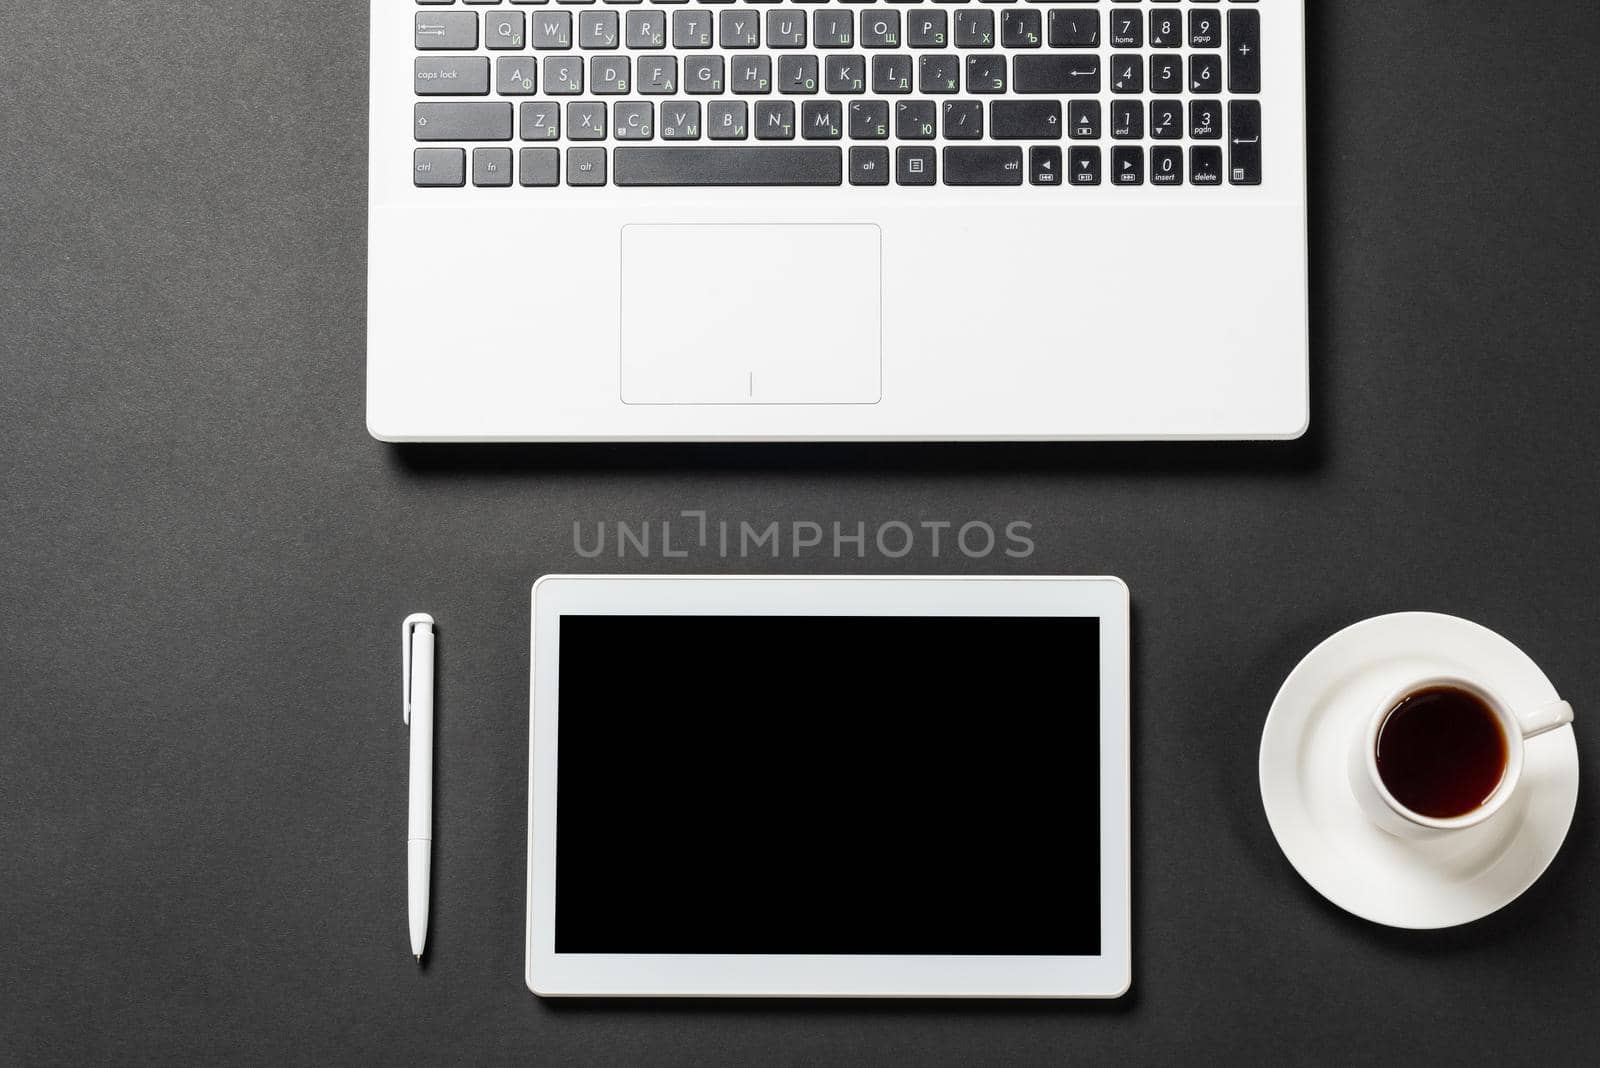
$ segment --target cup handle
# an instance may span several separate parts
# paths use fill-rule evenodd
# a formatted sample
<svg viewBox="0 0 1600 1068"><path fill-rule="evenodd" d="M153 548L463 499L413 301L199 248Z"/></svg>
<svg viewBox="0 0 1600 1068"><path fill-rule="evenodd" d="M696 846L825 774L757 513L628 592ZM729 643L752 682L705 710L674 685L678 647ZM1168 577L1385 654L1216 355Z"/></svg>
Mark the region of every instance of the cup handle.
<svg viewBox="0 0 1600 1068"><path fill-rule="evenodd" d="M1575 717L1570 704L1563 700L1552 703L1529 713L1519 713L1517 717L1524 740L1533 738L1571 723Z"/></svg>

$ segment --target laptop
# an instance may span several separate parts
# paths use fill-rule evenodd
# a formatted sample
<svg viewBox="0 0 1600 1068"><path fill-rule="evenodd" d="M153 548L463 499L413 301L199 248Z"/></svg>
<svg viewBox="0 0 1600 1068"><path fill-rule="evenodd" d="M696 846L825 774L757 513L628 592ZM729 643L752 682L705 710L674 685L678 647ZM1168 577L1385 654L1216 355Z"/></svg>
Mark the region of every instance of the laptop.
<svg viewBox="0 0 1600 1068"><path fill-rule="evenodd" d="M386 441L1286 439L1302 434L1309 420L1303 3L1299 0L1175 2L563 2L559 0L371 0L368 430Z"/></svg>

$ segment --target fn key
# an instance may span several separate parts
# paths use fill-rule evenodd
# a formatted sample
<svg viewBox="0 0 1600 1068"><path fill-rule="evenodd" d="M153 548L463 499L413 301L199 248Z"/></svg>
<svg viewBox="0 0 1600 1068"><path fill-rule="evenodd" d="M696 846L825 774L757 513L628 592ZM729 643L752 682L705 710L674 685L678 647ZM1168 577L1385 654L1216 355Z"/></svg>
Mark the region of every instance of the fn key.
<svg viewBox="0 0 1600 1068"><path fill-rule="evenodd" d="M1255 186L1262 184L1261 119L1261 104L1252 100L1234 100L1229 103L1230 156L1229 161L1229 180L1232 185Z"/></svg>

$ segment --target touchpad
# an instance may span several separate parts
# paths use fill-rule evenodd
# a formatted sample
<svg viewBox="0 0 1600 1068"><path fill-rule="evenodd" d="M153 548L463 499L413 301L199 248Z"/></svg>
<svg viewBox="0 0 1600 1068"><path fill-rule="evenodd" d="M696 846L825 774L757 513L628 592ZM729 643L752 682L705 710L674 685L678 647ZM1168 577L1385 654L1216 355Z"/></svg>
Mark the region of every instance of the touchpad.
<svg viewBox="0 0 1600 1068"><path fill-rule="evenodd" d="M625 404L760 404L875 403L881 399L881 233L876 225L631 225L623 227L621 245L621 392Z"/></svg>

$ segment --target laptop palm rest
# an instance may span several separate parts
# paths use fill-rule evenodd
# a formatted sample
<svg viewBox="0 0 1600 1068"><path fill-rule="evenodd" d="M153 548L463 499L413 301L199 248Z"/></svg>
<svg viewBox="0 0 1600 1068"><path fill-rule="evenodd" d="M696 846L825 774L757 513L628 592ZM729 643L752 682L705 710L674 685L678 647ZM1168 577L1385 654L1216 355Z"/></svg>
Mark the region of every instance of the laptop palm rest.
<svg viewBox="0 0 1600 1068"><path fill-rule="evenodd" d="M876 225L627 225L621 234L621 398L627 404L870 404L881 400L881 231Z"/></svg>

